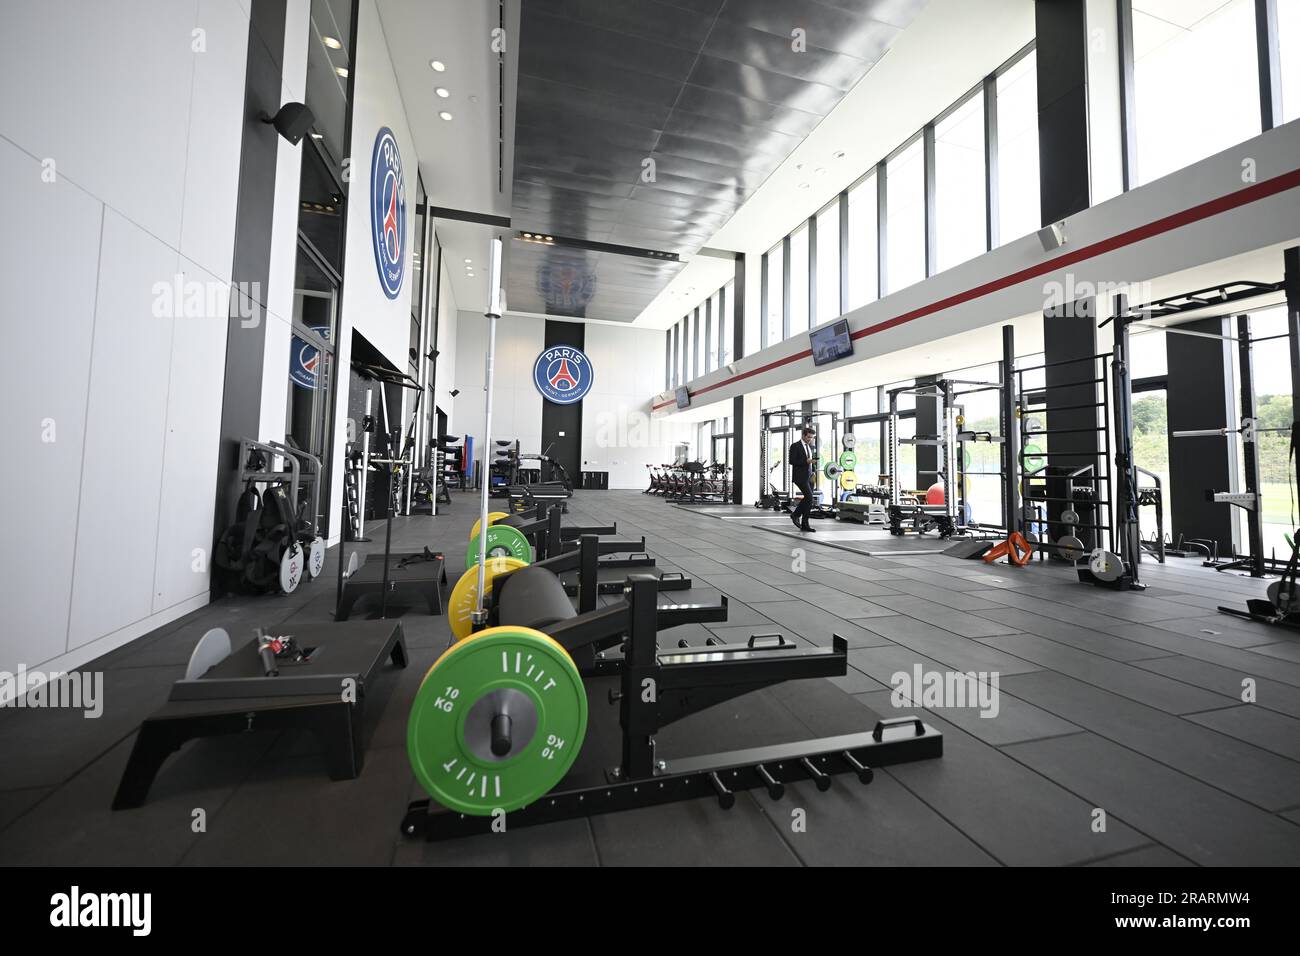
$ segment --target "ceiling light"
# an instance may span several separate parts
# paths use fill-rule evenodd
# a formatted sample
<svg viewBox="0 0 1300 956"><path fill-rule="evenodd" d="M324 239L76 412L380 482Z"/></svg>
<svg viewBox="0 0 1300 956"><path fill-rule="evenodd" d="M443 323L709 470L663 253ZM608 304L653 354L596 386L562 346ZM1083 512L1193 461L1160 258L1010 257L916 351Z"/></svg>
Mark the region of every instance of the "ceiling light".
<svg viewBox="0 0 1300 956"><path fill-rule="evenodd" d="M465 258L464 261L467 265L472 263L472 259L470 258Z"/></svg>
<svg viewBox="0 0 1300 956"><path fill-rule="evenodd" d="M545 237L546 241L550 242L554 242L554 237L549 235Z"/></svg>
<svg viewBox="0 0 1300 956"><path fill-rule="evenodd" d="M449 112L445 111L441 111L439 114L440 118L445 121L450 121L453 119L453 115Z"/></svg>
<svg viewBox="0 0 1300 956"><path fill-rule="evenodd" d="M826 171L825 167L819 167L814 170L817 175L825 175Z"/></svg>
<svg viewBox="0 0 1300 956"><path fill-rule="evenodd" d="M337 38L330 36L323 36L322 39L323 44L328 48L337 50L342 48L342 43Z"/></svg>
<svg viewBox="0 0 1300 956"><path fill-rule="evenodd" d="M529 232L525 232L524 234L524 238L529 239L533 238L533 234Z"/></svg>
<svg viewBox="0 0 1300 956"><path fill-rule="evenodd" d="M343 78L347 78L349 75L349 71L347 67L335 67L335 71L337 75Z"/></svg>
<svg viewBox="0 0 1300 956"><path fill-rule="evenodd" d="M845 157L846 153L844 150L838 150L833 153L833 158L837 159L841 159Z"/></svg>
<svg viewBox="0 0 1300 956"><path fill-rule="evenodd" d="M318 140L323 138L323 134L319 132L312 132L311 137Z"/></svg>
<svg viewBox="0 0 1300 956"><path fill-rule="evenodd" d="M435 59L429 62L432 69L438 72L443 72L446 68L445 64L441 61Z"/></svg>
<svg viewBox="0 0 1300 956"><path fill-rule="evenodd" d="M434 90L438 97L442 98L446 98L450 96L449 91L445 88L439 87Z"/></svg>
<svg viewBox="0 0 1300 956"><path fill-rule="evenodd" d="M809 189L810 184L806 182L802 182L798 184L798 188L803 189Z"/></svg>

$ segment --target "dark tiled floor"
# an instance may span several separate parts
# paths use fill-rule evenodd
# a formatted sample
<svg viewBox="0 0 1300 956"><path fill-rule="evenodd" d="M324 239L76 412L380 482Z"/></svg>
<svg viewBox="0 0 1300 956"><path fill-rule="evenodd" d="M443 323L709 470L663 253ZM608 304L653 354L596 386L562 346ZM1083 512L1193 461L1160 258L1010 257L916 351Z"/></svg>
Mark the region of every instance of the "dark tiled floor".
<svg viewBox="0 0 1300 956"><path fill-rule="evenodd" d="M412 658L409 669L387 675L372 715L366 768L355 781L330 783L314 739L300 734L250 735L190 743L166 763L144 808L116 814L107 809L140 720L162 702L201 633L218 624L243 635L255 624L330 622L334 590L331 572L288 597L219 601L90 665L106 672L106 711L98 721L65 711L0 710L0 862L46 864L372 864L417 865L835 864L1072 865L1300 864L1300 639L1214 612L1215 605L1261 594L1263 585L1184 564L1144 565L1146 594L1118 594L1077 584L1069 567L1036 563L1022 571L933 555L939 543L837 530L823 539L786 537L787 524L746 508L693 512L632 492L586 492L574 499L569 523L618 523L621 537L645 535L661 566L690 574L695 588L665 596L671 603L731 600L728 623L682 627L666 643L718 635L732 644L758 631L782 631L804 643L826 645L836 633L850 642L852 670L820 688L785 684L752 701L749 732L821 734L859 712L863 721L915 712L890 692L892 675L922 668L997 673L1000 695L996 717L968 707L931 706L923 716L946 735L943 759L883 770L868 788L840 779L827 794L795 785L779 803L760 793L743 793L732 812L698 801L434 845L406 843L396 828L407 801L421 796L404 754L407 709L422 676L449 639L445 620L414 609L403 616ZM446 516L398 521L395 547L444 549L453 583L463 569L463 545L477 502L459 494ZM665 741L711 746L734 713L719 707L665 732Z"/></svg>

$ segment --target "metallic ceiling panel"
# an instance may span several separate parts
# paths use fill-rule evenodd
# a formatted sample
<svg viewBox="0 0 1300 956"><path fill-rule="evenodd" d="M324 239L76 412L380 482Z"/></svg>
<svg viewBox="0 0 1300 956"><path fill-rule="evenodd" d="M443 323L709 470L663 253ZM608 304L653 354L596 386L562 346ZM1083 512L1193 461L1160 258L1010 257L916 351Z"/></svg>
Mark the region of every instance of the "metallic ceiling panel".
<svg viewBox="0 0 1300 956"><path fill-rule="evenodd" d="M925 0L524 0L520 28L512 219L519 230L691 255L701 248L873 66L925 4ZM682 267L682 263L514 240L510 245L508 291L510 309L632 322ZM792 50L792 30L805 30L806 50ZM653 159L653 181L642 178Z"/></svg>

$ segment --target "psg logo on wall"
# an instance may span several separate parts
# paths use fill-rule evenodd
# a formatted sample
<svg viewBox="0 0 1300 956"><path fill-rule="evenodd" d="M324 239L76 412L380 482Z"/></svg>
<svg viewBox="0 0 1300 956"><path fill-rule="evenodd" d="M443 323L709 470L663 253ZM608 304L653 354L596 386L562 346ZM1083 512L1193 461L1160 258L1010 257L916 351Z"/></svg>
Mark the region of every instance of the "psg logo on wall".
<svg viewBox="0 0 1300 956"><path fill-rule="evenodd" d="M596 290L596 276L589 266L585 256L553 249L536 270L536 288L543 299L550 314L583 315Z"/></svg>
<svg viewBox="0 0 1300 956"><path fill-rule="evenodd" d="M297 387L309 390L314 390L320 387L319 367L322 361L319 348L294 334L291 341L289 377ZM323 338L328 338L328 328L311 326L311 329Z"/></svg>
<svg viewBox="0 0 1300 956"><path fill-rule="evenodd" d="M536 388L547 400L560 405L574 404L582 400L591 388L594 378L592 366L586 355L579 349L569 346L559 346L544 350L536 360L533 371Z"/></svg>
<svg viewBox="0 0 1300 956"><path fill-rule="evenodd" d="M401 290L404 276L404 262L403 247L406 224L406 210L402 163L397 143L391 130L384 126L377 135L372 158L370 190L373 246L381 286L389 299L395 299Z"/></svg>

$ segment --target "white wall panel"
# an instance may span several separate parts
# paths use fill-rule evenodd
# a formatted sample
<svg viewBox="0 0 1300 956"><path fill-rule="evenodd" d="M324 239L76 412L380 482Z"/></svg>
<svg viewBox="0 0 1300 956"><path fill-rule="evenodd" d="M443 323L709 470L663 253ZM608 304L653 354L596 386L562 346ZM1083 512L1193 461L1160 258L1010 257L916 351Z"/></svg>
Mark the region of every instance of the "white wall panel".
<svg viewBox="0 0 1300 956"><path fill-rule="evenodd" d="M0 44L0 132L36 157L56 159L60 172L173 247L179 246L186 171L186 129L190 113L191 84L197 55L190 50L196 22L197 0L115 0L111 3L86 0L11 0L5 3Z"/></svg>
<svg viewBox="0 0 1300 956"><path fill-rule="evenodd" d="M245 70L249 24L247 14L228 0L200 0L197 24L205 33L206 52L193 54L193 88L185 118L197 117L201 121L188 123L188 146L185 159L184 209L179 248L183 256L196 263L221 282L230 282L239 180L228 172L239 169L245 89Z"/></svg>
<svg viewBox="0 0 1300 956"><path fill-rule="evenodd" d="M12 670L19 661L31 666L63 652L66 644L91 349L102 211L102 205L67 181L41 184L39 163L0 139L0 190L5 214L0 217L0 307L0 428L5 436L6 452L0 456L0 488L6 503L6 546L0 554L0 592L3 596L4 623L0 630L0 669Z"/></svg>
<svg viewBox="0 0 1300 956"><path fill-rule="evenodd" d="M178 269L177 252L110 209L104 219L98 291L95 314L78 527L68 648L74 648L151 614L153 589L174 319L153 315L154 284L171 282Z"/></svg>
<svg viewBox="0 0 1300 956"><path fill-rule="evenodd" d="M267 310L264 346L264 367L258 436L263 440L284 441L287 412L287 373L290 351L297 255L297 242L302 154L308 143L306 138L295 147L280 137L278 144L275 193L268 289L264 291ZM310 25L310 0L289 0L286 16L282 103L304 100Z"/></svg>
<svg viewBox="0 0 1300 956"><path fill-rule="evenodd" d="M154 578L153 612L162 611L208 591L223 387L223 366L212 357L225 355L228 324L225 309L211 314L186 316L177 320L172 341L166 411L166 426ZM181 267L185 280L229 288L193 263L182 259Z"/></svg>

